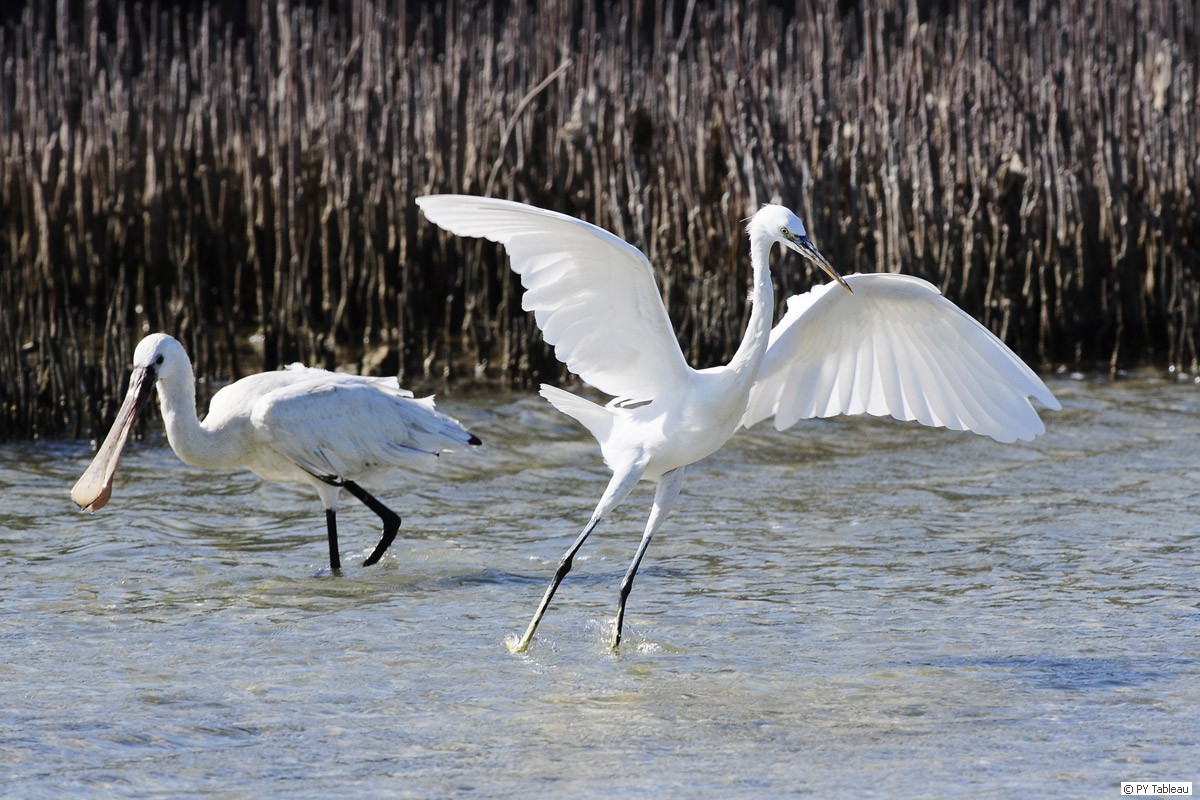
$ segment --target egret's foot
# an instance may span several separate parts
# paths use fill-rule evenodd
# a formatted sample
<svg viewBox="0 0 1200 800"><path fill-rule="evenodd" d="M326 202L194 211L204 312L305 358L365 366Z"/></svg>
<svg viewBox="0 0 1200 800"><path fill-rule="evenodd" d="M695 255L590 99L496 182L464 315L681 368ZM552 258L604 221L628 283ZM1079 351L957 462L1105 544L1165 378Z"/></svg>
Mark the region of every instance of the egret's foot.
<svg viewBox="0 0 1200 800"><path fill-rule="evenodd" d="M618 652L621 641L621 632L620 628L616 628L609 642L609 651L614 654Z"/></svg>
<svg viewBox="0 0 1200 800"><path fill-rule="evenodd" d="M525 653L531 643L534 634L538 626L545 604L545 600L542 607L528 626L519 640L514 641L514 637L510 636L506 642L507 647L511 653Z"/></svg>
<svg viewBox="0 0 1200 800"><path fill-rule="evenodd" d="M622 635L625 612L625 601L628 595L628 588L623 585L620 605L613 621L613 628L609 646L610 651L615 653L618 649L622 639Z"/></svg>

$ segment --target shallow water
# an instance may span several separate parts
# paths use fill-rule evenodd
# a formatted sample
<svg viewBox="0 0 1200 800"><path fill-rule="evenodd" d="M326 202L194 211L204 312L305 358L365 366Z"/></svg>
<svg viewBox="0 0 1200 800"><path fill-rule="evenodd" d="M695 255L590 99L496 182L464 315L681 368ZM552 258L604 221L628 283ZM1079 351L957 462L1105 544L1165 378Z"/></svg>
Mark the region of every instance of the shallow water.
<svg viewBox="0 0 1200 800"><path fill-rule="evenodd" d="M356 566L376 542L376 517L348 499L339 514L345 572L328 574L321 506L305 489L264 484L248 473L207 473L180 464L157 431L128 449L109 506L93 516L74 511L68 491L91 457L86 443L32 443L0 447L0 634L4 699L0 707L0 794L8 796L310 797L565 796L1116 797L1121 780L1200 780L1200 386L1156 380L1053 380L1064 411L1044 414L1050 431L1033 444L1000 445L979 437L866 418L808 422L782 434L760 425L690 471L679 505L650 548L630 601L625 644L616 656L605 648L618 585L648 512L651 490L643 485L588 541L525 656L509 655L503 640L523 629L559 557L585 520L608 480L593 441L536 396L447 397L440 405L487 441L482 451L444 456L423 475L405 477L379 496L405 516L401 536L376 568Z"/></svg>

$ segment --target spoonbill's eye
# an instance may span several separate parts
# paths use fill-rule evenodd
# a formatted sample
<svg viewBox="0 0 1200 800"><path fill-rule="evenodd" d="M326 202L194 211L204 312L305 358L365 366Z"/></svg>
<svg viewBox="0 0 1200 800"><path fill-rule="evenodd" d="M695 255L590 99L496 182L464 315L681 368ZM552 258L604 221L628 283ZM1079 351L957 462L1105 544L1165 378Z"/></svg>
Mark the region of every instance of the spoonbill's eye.
<svg viewBox="0 0 1200 800"><path fill-rule="evenodd" d="M161 354L159 354L156 359L155 362L156 365L161 365L164 361L164 356Z"/></svg>

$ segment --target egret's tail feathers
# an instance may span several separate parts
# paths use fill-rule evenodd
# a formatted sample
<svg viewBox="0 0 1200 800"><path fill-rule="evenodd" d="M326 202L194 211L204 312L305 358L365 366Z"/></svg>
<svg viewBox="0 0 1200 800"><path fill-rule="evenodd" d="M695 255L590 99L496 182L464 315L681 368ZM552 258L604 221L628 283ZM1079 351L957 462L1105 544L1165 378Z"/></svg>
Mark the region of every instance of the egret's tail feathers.
<svg viewBox="0 0 1200 800"><path fill-rule="evenodd" d="M578 421L599 441L604 442L611 433L613 422L613 413L605 407L553 386L542 384L540 394L558 410Z"/></svg>

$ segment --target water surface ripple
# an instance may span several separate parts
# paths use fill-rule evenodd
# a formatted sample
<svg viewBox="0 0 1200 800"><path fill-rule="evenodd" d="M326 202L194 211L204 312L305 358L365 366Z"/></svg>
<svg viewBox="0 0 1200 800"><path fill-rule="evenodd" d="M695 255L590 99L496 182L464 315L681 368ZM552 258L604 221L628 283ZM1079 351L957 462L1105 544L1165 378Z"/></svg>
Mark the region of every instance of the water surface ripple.
<svg viewBox="0 0 1200 800"><path fill-rule="evenodd" d="M90 516L73 510L68 491L91 457L85 443L38 442L0 447L0 635L4 697L0 710L0 794L16 797L481 797L504 796L595 797L1116 797L1119 781L1200 779L1200 386L1150 380L1050 382L1065 410L1046 415L1049 433L1033 444L1015 445L872 419L813 421L781 434L761 425L690 471L679 507L652 545L630 601L626 644L617 656L605 650L618 585L651 503L645 485L595 532L559 593L527 657L507 654L503 639L522 630L560 554L586 519L608 478L593 442L536 396L444 397L442 407L486 439L482 451L451 455L379 494L405 517L400 538L376 568L356 566L375 543L375 516L347 500L339 516L346 572L328 574L320 503L306 490L263 484L248 473L207 473L180 464L157 431L126 453L109 508Z"/></svg>

